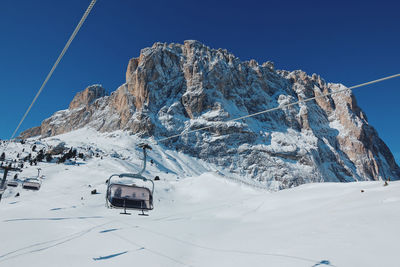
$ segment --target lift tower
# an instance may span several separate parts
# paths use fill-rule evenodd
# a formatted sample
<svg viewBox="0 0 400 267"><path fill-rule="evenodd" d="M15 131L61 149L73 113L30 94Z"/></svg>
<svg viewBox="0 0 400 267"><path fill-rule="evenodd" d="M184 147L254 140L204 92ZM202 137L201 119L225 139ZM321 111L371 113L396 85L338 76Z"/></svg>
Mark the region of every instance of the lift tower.
<svg viewBox="0 0 400 267"><path fill-rule="evenodd" d="M12 163L7 164L3 166L3 163L0 167L1 170L3 170L3 178L0 185L0 203L3 194L6 188L5 189L5 184L8 172L11 171L22 171L21 168L14 166L12 166Z"/></svg>

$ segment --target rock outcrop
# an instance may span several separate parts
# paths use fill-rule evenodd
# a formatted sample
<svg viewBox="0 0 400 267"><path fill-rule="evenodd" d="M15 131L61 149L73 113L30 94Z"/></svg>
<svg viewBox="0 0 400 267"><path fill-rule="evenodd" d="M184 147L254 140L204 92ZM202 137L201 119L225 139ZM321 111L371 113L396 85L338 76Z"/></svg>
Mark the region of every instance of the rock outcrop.
<svg viewBox="0 0 400 267"><path fill-rule="evenodd" d="M390 151L367 120L366 116L358 106L352 92L348 91L238 121L229 120L307 98L346 88L339 84L327 83L317 75L308 76L305 72L276 70L272 62L259 64L255 61L242 61L224 49L212 49L196 41L185 41L184 44L155 43L152 47L143 49L139 57L129 60L125 83L109 96L105 96L104 91L87 89L74 98L69 109L57 112L38 128L24 132L21 136L25 137L39 133L43 137L55 135L83 127L91 127L101 131L128 130L142 136L153 136L156 140L183 132L204 127L208 129L167 140L165 145L224 167L243 176L268 184L271 188L285 188L309 182L334 181L374 180L388 178L399 179L400 171Z"/></svg>
<svg viewBox="0 0 400 267"><path fill-rule="evenodd" d="M87 87L84 91L77 93L73 100L72 101L69 106L69 109L74 109L79 108L84 106L88 107L90 105L97 99L105 96L106 92L104 88L100 85L94 85Z"/></svg>

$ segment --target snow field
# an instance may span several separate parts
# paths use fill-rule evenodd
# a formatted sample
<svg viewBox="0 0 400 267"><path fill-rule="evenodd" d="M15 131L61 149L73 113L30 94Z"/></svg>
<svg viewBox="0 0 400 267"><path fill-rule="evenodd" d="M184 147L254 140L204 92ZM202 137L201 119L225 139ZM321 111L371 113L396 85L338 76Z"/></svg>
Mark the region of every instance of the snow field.
<svg viewBox="0 0 400 267"><path fill-rule="evenodd" d="M138 141L133 137L118 133L113 137L97 134L90 140L100 149L110 155L112 150L125 155L129 161L108 156L90 159L80 166L59 164L38 163L45 177L40 191L34 192L10 187L0 205L0 266L123 266L132 265L155 266L249 266L398 266L397 252L400 218L400 182L391 182L387 187L381 182L333 183L309 184L277 192L270 192L238 183L216 174L212 166L174 151L169 151L155 145L149 155L155 164L149 164L145 176L151 178L157 175L162 179L155 182L154 209L148 217L137 216L138 211L131 211L132 216L120 215L120 210L105 208L105 181L112 173L135 172L140 169L140 152L133 147ZM60 136L69 145L77 146L86 142L85 133L81 131ZM36 166L24 169L23 175L36 174ZM100 194L90 195L91 189L96 189ZM14 198L15 192L20 192L20 197Z"/></svg>

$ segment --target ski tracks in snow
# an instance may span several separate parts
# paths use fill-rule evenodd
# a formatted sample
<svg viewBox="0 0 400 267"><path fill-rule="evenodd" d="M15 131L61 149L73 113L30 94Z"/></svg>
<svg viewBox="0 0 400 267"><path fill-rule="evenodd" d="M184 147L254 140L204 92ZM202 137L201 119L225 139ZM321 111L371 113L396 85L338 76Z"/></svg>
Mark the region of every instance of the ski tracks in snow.
<svg viewBox="0 0 400 267"><path fill-rule="evenodd" d="M79 232L75 233L59 238L48 241L33 244L4 254L0 255L0 263L23 255L34 253L46 250L60 245L76 239L81 237L87 234L93 230L97 228L101 227L112 222L112 221L109 222L101 224L91 227Z"/></svg>
<svg viewBox="0 0 400 267"><path fill-rule="evenodd" d="M118 221L130 227L138 228L139 230L143 230L147 232L167 239L187 245L209 251L216 253L244 254L248 255L269 256L276 257L292 259L310 263L313 264L312 267L322 266L323 265L335 267L335 265L332 265L329 260L324 260L320 261L303 257L283 254L252 251L233 249L219 248L207 246L180 239L170 235L152 230L142 226L135 225L131 225L123 221Z"/></svg>
<svg viewBox="0 0 400 267"><path fill-rule="evenodd" d="M119 253L111 254L107 256L102 256L95 258L92 259L96 261L108 259L125 254L129 252L138 251L147 251L154 255L164 258L183 266L193 267L195 267L182 261L157 250L150 248L149 247L139 243L117 233L118 232L115 231L119 229L107 229L99 232L102 233L108 233L130 244L131 245L135 246L136 250L127 250L123 252ZM118 220L118 222L123 223L129 226L129 228L138 228L141 226L137 226L135 225L133 226L123 222L124 221Z"/></svg>

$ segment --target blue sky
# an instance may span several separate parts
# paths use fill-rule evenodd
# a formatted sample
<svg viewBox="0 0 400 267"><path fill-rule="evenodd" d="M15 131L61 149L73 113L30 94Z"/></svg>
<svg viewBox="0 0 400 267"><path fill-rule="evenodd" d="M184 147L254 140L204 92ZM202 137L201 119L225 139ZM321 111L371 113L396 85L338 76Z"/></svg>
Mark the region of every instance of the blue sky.
<svg viewBox="0 0 400 267"><path fill-rule="evenodd" d="M349 86L400 72L400 21L399 16L400 4L396 1L213 1L206 0L200 1L168 1L98 0L92 12L21 128L23 130L37 125L57 110L65 109L75 94L91 84L100 83L111 92L123 83L128 60L139 55L140 49L151 45L155 42L182 42L187 39L196 39L213 48L225 48L243 60L254 59L260 62L274 61L276 68L290 70L301 69L310 74L318 73L328 82L339 82ZM0 111L1 117L0 138L9 138L90 1L83 0L56 1L52 0L0 0L0 82L1 98ZM360 107L366 112L369 120L400 162L400 141L397 137L400 129L399 118L400 78L375 85L354 90Z"/></svg>

